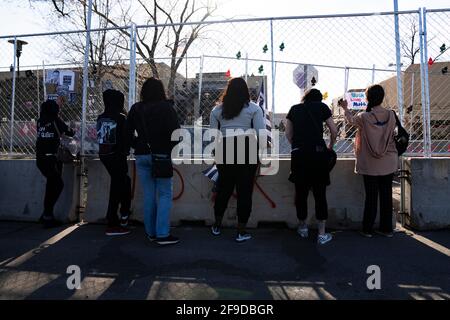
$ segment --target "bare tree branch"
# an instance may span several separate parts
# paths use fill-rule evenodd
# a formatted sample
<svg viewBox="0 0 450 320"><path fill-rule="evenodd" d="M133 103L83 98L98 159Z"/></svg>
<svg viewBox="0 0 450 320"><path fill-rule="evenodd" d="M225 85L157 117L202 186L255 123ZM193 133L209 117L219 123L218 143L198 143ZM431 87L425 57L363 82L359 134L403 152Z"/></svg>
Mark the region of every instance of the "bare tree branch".
<svg viewBox="0 0 450 320"><path fill-rule="evenodd" d="M64 11L65 7L65 1L63 0L52 0L52 5L53 3L54 8L62 17L69 16L69 13L68 13ZM58 5L58 1L61 5L61 6Z"/></svg>

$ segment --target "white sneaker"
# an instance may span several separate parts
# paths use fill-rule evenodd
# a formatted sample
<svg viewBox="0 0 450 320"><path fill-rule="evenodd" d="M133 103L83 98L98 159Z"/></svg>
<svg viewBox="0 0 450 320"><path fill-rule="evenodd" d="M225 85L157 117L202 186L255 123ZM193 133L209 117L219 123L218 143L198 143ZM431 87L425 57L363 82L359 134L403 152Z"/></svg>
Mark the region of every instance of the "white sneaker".
<svg viewBox="0 0 450 320"><path fill-rule="evenodd" d="M333 238L331 234L327 233L326 233L322 235L319 235L318 238L318 244L323 245L327 243L333 239L331 238Z"/></svg>
<svg viewBox="0 0 450 320"><path fill-rule="evenodd" d="M252 238L250 234L247 233L243 234L238 233L236 238L236 242L240 242L238 243L244 242L251 239Z"/></svg>
<svg viewBox="0 0 450 320"><path fill-rule="evenodd" d="M211 233L215 236L219 236L221 233L220 227L213 225L211 228Z"/></svg>
<svg viewBox="0 0 450 320"><path fill-rule="evenodd" d="M303 238L308 238L309 234L308 228L305 226L303 227L299 226L297 230L297 233Z"/></svg>

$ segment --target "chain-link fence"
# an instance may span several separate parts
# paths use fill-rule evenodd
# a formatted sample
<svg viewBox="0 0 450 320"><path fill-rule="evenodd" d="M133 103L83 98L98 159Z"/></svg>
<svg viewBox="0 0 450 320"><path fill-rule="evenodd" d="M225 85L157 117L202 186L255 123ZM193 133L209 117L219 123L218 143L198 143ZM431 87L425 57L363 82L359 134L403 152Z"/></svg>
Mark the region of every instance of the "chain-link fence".
<svg viewBox="0 0 450 320"><path fill-rule="evenodd" d="M351 104L355 113L365 109L364 90L373 83L381 83L386 90L385 106L398 112L411 137L408 155L444 155L450 152L449 78L448 67L449 52L445 44L450 33L450 10L425 10L392 13L358 14L221 21L213 21L183 25L189 32L201 25L201 30L193 40L182 34L175 38L161 36L155 42L155 29L177 28L177 25L131 26L94 30L0 37L0 153L6 156L33 156L39 106L46 99L65 98L60 117L77 130L79 140L84 142L84 155L95 155L97 151L95 119L103 111L102 92L110 87L125 93L126 107L139 100L140 88L147 77L156 76L164 82L169 96L174 100L181 124L186 127L209 126L209 113L221 96L230 77L242 76L247 80L252 99L256 101L263 89L267 111L271 114L272 128L280 130L280 154L290 154L290 147L283 134L286 114L292 105L298 104L304 91L314 86L321 90L339 128L339 139L335 149L340 156L353 156L354 128L346 124L342 111L337 105L337 101L344 96ZM83 59L88 58L87 70L88 81L83 82ZM396 15L398 19L399 38L396 38ZM86 128L81 138L81 124L84 120ZM85 50L87 34L90 41L89 50ZM85 84L86 96L82 95Z"/></svg>

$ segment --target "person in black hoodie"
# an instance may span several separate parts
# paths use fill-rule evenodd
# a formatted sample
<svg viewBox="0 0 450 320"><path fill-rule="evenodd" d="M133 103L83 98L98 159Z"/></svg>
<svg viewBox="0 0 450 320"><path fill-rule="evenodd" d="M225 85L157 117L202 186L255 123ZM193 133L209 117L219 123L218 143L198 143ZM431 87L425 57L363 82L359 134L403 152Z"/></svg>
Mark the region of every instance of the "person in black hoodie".
<svg viewBox="0 0 450 320"><path fill-rule="evenodd" d="M62 177L62 162L58 161L56 155L60 142L60 138L59 134L64 134L68 136L74 136L74 132L59 118L59 106L54 100L48 100L41 104L40 116L37 122L36 162L38 168L47 180L44 201L44 211L40 220L46 228L58 226L62 224L54 218L54 207L63 189L64 185Z"/></svg>
<svg viewBox="0 0 450 320"><path fill-rule="evenodd" d="M178 143L171 141L172 132L180 127L176 113L173 107L173 101L167 100L163 84L159 79L149 78L144 83L141 90L141 101L132 106L127 120L130 137L136 130L138 135L134 140L133 147L135 149L136 165L139 178L144 190L144 220L145 228L149 241L155 241L161 245L176 244L180 240L170 234L170 212L172 204L172 178L156 178L152 176L153 163L151 158L155 155L171 155L172 148Z"/></svg>
<svg viewBox="0 0 450 320"><path fill-rule="evenodd" d="M126 111L124 108L124 95L120 92L116 90L106 90L103 94L103 99L105 107L104 113L98 116L97 121L97 134L99 145L99 155L101 161L110 175L111 179L107 216L108 226L105 234L109 236L124 235L130 233L127 227L130 214L131 200L131 180L128 174L127 155L128 157L130 147L126 127ZM120 220L118 217L117 212L119 208L120 203Z"/></svg>

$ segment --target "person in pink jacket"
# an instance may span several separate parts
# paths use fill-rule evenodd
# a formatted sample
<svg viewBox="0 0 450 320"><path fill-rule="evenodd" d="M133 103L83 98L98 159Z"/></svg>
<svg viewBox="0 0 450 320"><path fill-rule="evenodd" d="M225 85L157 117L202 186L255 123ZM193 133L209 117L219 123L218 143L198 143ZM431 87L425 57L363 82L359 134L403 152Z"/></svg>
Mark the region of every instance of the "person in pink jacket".
<svg viewBox="0 0 450 320"><path fill-rule="evenodd" d="M396 127L395 115L393 111L388 110L381 106L383 102L385 94L383 87L379 85L373 85L366 90L366 97L368 104L366 111L358 114L354 115L349 111L347 101L343 100L339 102L340 106L344 109L346 118L348 122L356 127L357 131L355 141L355 149L356 161L355 172L363 176L365 191L365 200L362 235L366 237L372 237L374 230L374 226L377 215L378 198L380 203L380 218L379 229L374 232L389 237L393 237L393 226L392 219L393 215L392 194L392 185L394 173L398 170L398 154L395 143L394 136L394 131Z"/></svg>

